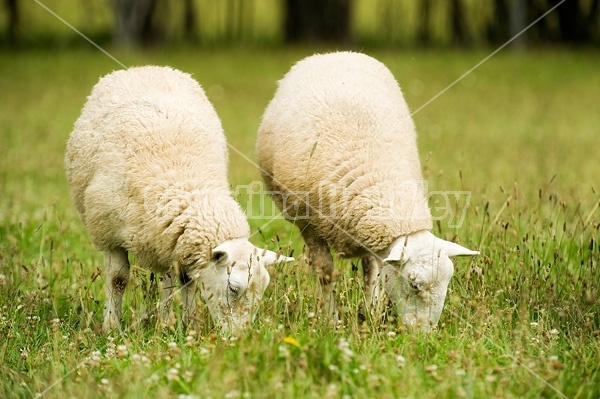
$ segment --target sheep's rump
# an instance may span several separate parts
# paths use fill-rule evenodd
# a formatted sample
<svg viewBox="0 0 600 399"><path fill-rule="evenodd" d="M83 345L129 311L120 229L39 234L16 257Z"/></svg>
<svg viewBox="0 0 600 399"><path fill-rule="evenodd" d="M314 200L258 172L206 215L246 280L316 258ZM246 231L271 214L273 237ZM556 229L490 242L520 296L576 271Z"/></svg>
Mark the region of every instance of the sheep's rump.
<svg viewBox="0 0 600 399"><path fill-rule="evenodd" d="M240 209L231 198L227 181L227 148L220 121L214 109L199 84L189 75L167 67L154 67L150 66L113 72L100 80L91 93L68 141L65 161L73 198L94 244L102 251L121 246L148 259L156 257L155 262L168 262L169 252L186 226L175 225L184 213L189 213L182 223L190 224L190 220L201 219L208 224L205 229L221 230L208 245L216 245L229 235L242 236L247 233L247 223ZM223 200L223 196L228 197L233 204ZM203 201L201 209L195 204Z"/></svg>
<svg viewBox="0 0 600 399"><path fill-rule="evenodd" d="M279 88L264 114L259 131L257 150L262 173L269 189L282 192L273 196L286 217L301 224L308 221L333 248L347 256L356 256L366 249L377 251L388 247L398 236L432 228L431 214L427 205L426 185L422 178L414 125L399 87L390 71L381 63L363 54L343 52L312 56L297 63L279 83Z"/></svg>

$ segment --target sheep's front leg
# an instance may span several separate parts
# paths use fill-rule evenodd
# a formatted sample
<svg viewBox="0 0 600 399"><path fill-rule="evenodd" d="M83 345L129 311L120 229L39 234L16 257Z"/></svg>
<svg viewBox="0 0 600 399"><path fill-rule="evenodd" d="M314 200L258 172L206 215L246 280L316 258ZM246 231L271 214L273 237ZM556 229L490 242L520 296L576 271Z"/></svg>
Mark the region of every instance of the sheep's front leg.
<svg viewBox="0 0 600 399"><path fill-rule="evenodd" d="M112 330L120 329L121 325L122 311L122 298L129 279L129 264L127 251L121 248L117 248L110 251L104 251L105 259L106 279L105 283L106 291L106 302L104 312L104 317L103 328L106 333Z"/></svg>
<svg viewBox="0 0 600 399"><path fill-rule="evenodd" d="M159 308L159 322L161 326L168 326L174 324L175 320L173 309L173 298L174 286L173 275L174 273L172 269L171 269L165 273L161 276L162 285L161 296L161 300Z"/></svg>
<svg viewBox="0 0 600 399"><path fill-rule="evenodd" d="M337 322L338 318L338 314L334 294L335 288L333 259L329 248L326 242L318 236L312 227L309 225L302 229L302 234L307 245L309 254L309 261L311 266L319 278L319 296L323 303L325 311L331 318L331 322Z"/></svg>
<svg viewBox="0 0 600 399"><path fill-rule="evenodd" d="M380 288L379 281L380 269L378 260L374 256L366 255L361 260L363 271L363 276L365 299L367 307L372 308L376 306L379 302L380 296Z"/></svg>
<svg viewBox="0 0 600 399"><path fill-rule="evenodd" d="M181 271L180 278L182 297L183 314L182 317L184 325L189 325L194 319L196 308L196 285L195 281L190 278L186 273L182 272Z"/></svg>

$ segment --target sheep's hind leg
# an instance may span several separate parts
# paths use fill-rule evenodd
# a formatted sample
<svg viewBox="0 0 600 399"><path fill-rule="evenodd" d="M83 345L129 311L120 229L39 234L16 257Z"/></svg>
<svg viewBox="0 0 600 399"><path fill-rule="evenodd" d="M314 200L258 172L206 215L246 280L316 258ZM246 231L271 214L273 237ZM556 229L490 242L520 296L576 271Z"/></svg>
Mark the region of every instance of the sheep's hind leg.
<svg viewBox="0 0 600 399"><path fill-rule="evenodd" d="M112 250L104 252L105 258L106 280L105 284L106 290L106 303L104 311L103 331L107 332L120 329L121 325L122 311L122 298L129 279L129 264L127 251L121 248L117 248Z"/></svg>
<svg viewBox="0 0 600 399"><path fill-rule="evenodd" d="M326 313L331 319L332 323L337 323L339 317L334 295L335 290L334 271L333 259L329 248L326 242L318 236L312 227L309 225L302 229L302 234L308 247L310 265L318 276L319 280L319 297L323 302L324 309Z"/></svg>

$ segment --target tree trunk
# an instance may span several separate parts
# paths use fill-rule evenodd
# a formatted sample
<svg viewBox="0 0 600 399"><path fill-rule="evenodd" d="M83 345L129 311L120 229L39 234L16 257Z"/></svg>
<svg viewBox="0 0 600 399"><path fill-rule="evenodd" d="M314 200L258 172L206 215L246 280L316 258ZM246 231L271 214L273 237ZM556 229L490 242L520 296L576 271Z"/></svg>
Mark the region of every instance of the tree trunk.
<svg viewBox="0 0 600 399"><path fill-rule="evenodd" d="M184 33L184 40L191 43L195 43L197 40L196 32L197 26L197 20L196 13L193 0L184 0L184 13L183 17Z"/></svg>
<svg viewBox="0 0 600 399"><path fill-rule="evenodd" d="M300 42L347 42L350 38L350 18L351 4L352 0L285 0L285 21L284 23L285 41L289 43Z"/></svg>
<svg viewBox="0 0 600 399"><path fill-rule="evenodd" d="M574 43L583 43L589 41L591 37L589 27L581 9L581 4L579 0L567 0L556 9L559 20L560 36L563 41Z"/></svg>
<svg viewBox="0 0 600 399"><path fill-rule="evenodd" d="M9 46L17 46L19 39L19 25L20 15L17 0L6 0L5 4L8 15L7 35Z"/></svg>
<svg viewBox="0 0 600 399"><path fill-rule="evenodd" d="M491 19L488 24L487 31L487 38L489 42L496 44L502 42L504 42L509 39L509 28L507 22L509 19L509 7L506 0L494 0L493 14Z"/></svg>
<svg viewBox="0 0 600 399"><path fill-rule="evenodd" d="M510 9L510 18L509 22L510 28L510 37L513 38L526 27L526 22L527 8L524 0L513 0ZM519 51L524 50L526 43L525 31L524 33L520 35L512 42L512 46L514 50Z"/></svg>
<svg viewBox="0 0 600 399"><path fill-rule="evenodd" d="M115 39L118 45L127 46L145 44L150 44L155 38L155 30L152 21L153 14L156 7L157 0L113 0L112 2L116 20L115 29Z"/></svg>
<svg viewBox="0 0 600 399"><path fill-rule="evenodd" d="M467 27L467 23L463 5L461 0L450 0L450 17L451 35L453 43L462 47L467 47L470 43L470 38Z"/></svg>
<svg viewBox="0 0 600 399"><path fill-rule="evenodd" d="M431 40L430 29L431 4L431 0L420 0L419 15L419 24L417 36L418 43L425 45L429 44Z"/></svg>

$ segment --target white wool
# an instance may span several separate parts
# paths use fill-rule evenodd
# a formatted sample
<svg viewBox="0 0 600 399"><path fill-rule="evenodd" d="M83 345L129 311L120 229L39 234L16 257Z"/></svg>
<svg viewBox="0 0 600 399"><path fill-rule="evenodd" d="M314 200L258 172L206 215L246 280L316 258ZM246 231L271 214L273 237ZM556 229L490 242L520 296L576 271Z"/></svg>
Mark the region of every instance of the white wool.
<svg viewBox="0 0 600 399"><path fill-rule="evenodd" d="M220 120L199 84L187 74L165 67L146 66L114 72L101 79L94 88L68 141L66 156L67 174L74 200L94 244L103 252L119 246L137 255L142 266L163 272L175 261L183 265L190 265L197 261L205 265L212 248L226 240L249 236L249 227L242 210L230 195L227 179L227 150Z"/></svg>
<svg viewBox="0 0 600 399"><path fill-rule="evenodd" d="M432 228L432 220L422 179L415 129L409 110L398 85L392 74L382 63L364 54L349 52L340 52L311 56L297 63L280 82L275 96L264 113L258 136L257 147L259 163L268 188L289 195L284 205L280 194L273 197L280 207L297 202L299 215L309 215L308 221L329 246L348 257L362 255L367 250L376 252L389 248L397 237ZM307 196L310 206L308 210L302 203Z"/></svg>
<svg viewBox="0 0 600 399"><path fill-rule="evenodd" d="M330 249L335 249L338 256L353 257L360 256L364 279L365 301L373 309L381 306L379 283L383 285L404 323L427 331L438 323L454 268L450 257L478 253L438 238L431 233L432 219L427 203L426 186L422 178L414 124L398 84L388 69L375 59L359 53L340 52L311 56L297 63L279 83L279 88L264 114L257 142L258 157L264 179L276 202L287 218L297 221L308 249L309 262L319 277L319 293L326 312L336 321L338 313L334 297L334 264Z"/></svg>
<svg viewBox="0 0 600 399"><path fill-rule="evenodd" d="M199 84L189 75L167 67L146 66L115 72L101 79L91 93L68 141L65 161L73 198L93 242L105 255L107 302L105 307L104 330L110 330L120 326L122 298L129 276L128 252L136 255L141 266L164 273L163 296L164 300L163 320L169 321L170 296L173 290L173 277L181 278L185 322L194 318L196 282L215 321L226 331L237 331L251 320L256 306L270 281L266 266L275 262L294 260L274 252L257 248L248 241L250 230L243 211L231 196L227 179L228 154L220 120Z"/></svg>

